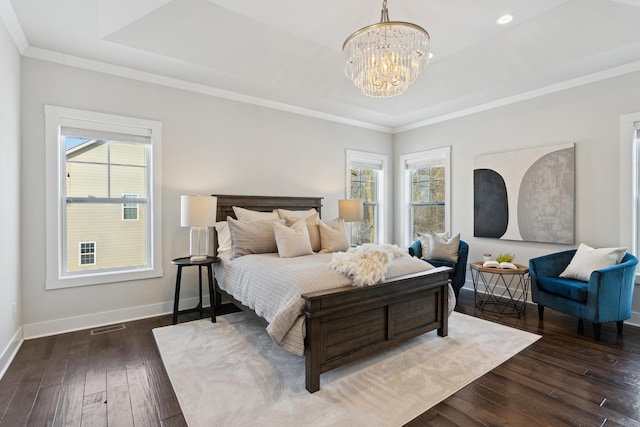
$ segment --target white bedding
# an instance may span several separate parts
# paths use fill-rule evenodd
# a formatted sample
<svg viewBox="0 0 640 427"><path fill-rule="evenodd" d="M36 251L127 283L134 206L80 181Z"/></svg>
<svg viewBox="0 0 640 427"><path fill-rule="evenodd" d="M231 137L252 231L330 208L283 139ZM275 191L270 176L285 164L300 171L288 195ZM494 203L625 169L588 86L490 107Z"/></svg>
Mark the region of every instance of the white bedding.
<svg viewBox="0 0 640 427"><path fill-rule="evenodd" d="M304 301L300 296L305 293L350 285L353 281L347 276L328 268L332 254L316 254L292 258L280 258L277 253L247 255L231 259L229 251L218 255L222 261L216 265L216 279L220 288L254 311L268 322L267 331L276 344L297 355L304 355ZM420 259L408 255L395 258L387 274L387 278L434 269L431 265ZM455 304L452 289L449 285L449 314Z"/></svg>

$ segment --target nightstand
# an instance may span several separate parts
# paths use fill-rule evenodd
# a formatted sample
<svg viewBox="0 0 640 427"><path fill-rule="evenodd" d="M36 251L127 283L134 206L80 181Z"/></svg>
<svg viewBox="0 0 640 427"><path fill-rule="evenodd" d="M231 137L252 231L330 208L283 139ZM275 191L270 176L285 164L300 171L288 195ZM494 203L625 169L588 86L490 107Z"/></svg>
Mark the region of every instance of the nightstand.
<svg viewBox="0 0 640 427"><path fill-rule="evenodd" d="M214 279L213 264L220 262L219 257L209 257L205 260L199 261L191 261L189 257L182 257L171 260L172 264L177 265L177 271L172 323L176 325L178 316L180 314L199 312L202 318L203 313L202 288L202 268L206 266L208 277L208 281L210 300L210 305L211 319L212 323L216 323L215 304ZM199 285L199 304L195 307L191 309L179 310L179 300L182 272L182 267L194 267L198 267Z"/></svg>

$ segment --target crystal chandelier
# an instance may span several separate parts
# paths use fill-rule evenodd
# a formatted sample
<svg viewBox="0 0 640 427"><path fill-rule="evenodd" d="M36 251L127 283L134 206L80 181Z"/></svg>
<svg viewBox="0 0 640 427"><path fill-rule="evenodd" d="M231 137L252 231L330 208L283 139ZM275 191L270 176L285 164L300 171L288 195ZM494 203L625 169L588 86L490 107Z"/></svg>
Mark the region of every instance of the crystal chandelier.
<svg viewBox="0 0 640 427"><path fill-rule="evenodd" d="M381 19L380 23L367 26L350 35L343 44L343 52L346 62L344 72L366 96L382 98L392 97L403 93L416 79L420 72L426 68L428 63L430 38L426 30L414 24L389 20L386 0L384 0L381 13Z"/></svg>

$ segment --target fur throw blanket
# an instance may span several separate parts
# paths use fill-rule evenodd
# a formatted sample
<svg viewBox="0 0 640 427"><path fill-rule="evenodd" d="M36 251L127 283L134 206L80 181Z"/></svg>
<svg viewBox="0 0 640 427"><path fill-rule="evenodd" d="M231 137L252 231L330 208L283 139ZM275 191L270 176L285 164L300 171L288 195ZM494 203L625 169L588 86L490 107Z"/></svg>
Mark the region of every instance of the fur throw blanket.
<svg viewBox="0 0 640 427"><path fill-rule="evenodd" d="M386 244L382 245L366 244L359 247L351 248L345 252L338 252L333 254L328 268L349 276L353 278L353 284L357 286L366 286L383 282L390 266L394 258L410 255L395 245Z"/></svg>

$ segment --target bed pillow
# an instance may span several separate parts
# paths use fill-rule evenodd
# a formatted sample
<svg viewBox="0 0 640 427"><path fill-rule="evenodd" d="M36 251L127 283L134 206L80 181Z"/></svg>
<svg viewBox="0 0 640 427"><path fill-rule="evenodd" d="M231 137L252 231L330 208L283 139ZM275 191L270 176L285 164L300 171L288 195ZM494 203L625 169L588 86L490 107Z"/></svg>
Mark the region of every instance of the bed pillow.
<svg viewBox="0 0 640 427"><path fill-rule="evenodd" d="M231 236L227 221L220 221L215 223L215 228L217 233L218 249L217 248L218 253L226 252L231 250Z"/></svg>
<svg viewBox="0 0 640 427"><path fill-rule="evenodd" d="M563 272L559 276L564 278L568 278L588 282L593 271L608 267L620 263L626 252L626 248L601 248L595 249L583 243L581 243L569 264Z"/></svg>
<svg viewBox="0 0 640 427"><path fill-rule="evenodd" d="M319 220L319 215L317 212L312 215L303 219L307 227L311 245L313 251L317 252L321 250L321 244L319 228L318 224ZM294 217L285 217L285 221L287 226L291 227L295 223L301 220Z"/></svg>
<svg viewBox="0 0 640 427"><path fill-rule="evenodd" d="M336 218L336 219L326 222L319 220L318 224L319 228L321 248L320 252L323 253L345 251L349 249L349 241L346 230L345 224L342 218Z"/></svg>
<svg viewBox="0 0 640 427"><path fill-rule="evenodd" d="M431 232L429 238L430 259L442 261L447 261L457 263L458 261L458 257L460 237L459 233L449 238L447 238L436 233Z"/></svg>
<svg viewBox="0 0 640 427"><path fill-rule="evenodd" d="M312 208L307 210L296 210L276 209L280 219L292 218L301 219L305 219L317 213L316 208Z"/></svg>
<svg viewBox="0 0 640 427"><path fill-rule="evenodd" d="M245 255L263 253L273 253L277 252L277 246L274 233L274 222L278 222L284 225L284 220L251 221L251 222L242 221L227 217L227 222L230 231L232 252L231 258L236 258Z"/></svg>
<svg viewBox="0 0 640 427"><path fill-rule="evenodd" d="M299 220L290 227L275 221L273 225L275 238L277 246L277 250L280 257L287 258L313 254L307 226L304 220Z"/></svg>
<svg viewBox="0 0 640 427"><path fill-rule="evenodd" d="M430 256L431 251L430 250L430 234L433 232L429 232L425 233L419 233L419 237L421 245L421 258L426 260L431 259ZM449 232L438 233L436 232L435 234L447 239L449 238Z"/></svg>
<svg viewBox="0 0 640 427"><path fill-rule="evenodd" d="M251 210L239 207L233 206L233 209L237 219L241 221L250 221L275 220L279 219L278 213L275 209L270 212L264 212Z"/></svg>

